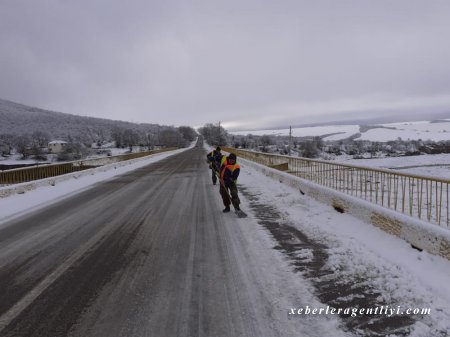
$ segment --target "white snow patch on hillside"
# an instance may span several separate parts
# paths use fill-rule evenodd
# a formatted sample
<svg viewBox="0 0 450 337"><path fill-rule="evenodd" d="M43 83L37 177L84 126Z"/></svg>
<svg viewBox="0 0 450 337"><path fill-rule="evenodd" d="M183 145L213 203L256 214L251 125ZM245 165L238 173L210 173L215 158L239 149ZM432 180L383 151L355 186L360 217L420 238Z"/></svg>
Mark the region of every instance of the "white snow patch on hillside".
<svg viewBox="0 0 450 337"><path fill-rule="evenodd" d="M359 139L384 142L397 139L400 137L403 140L418 140L418 139L435 141L450 140L450 123L411 122L406 123L384 124L385 127L394 127L395 129L378 128L369 130L363 133Z"/></svg>
<svg viewBox="0 0 450 337"><path fill-rule="evenodd" d="M292 131L292 136L297 137L305 137L320 136L329 134L333 134L340 133L337 135L329 136L338 139L343 139L348 137L359 132L359 125L337 125L335 126L319 126L315 127L293 128ZM264 135L268 135L289 136L289 129L281 129L277 130L266 130L250 131L246 131L230 132L233 134L240 135L244 135L251 134L260 136Z"/></svg>
<svg viewBox="0 0 450 337"><path fill-rule="evenodd" d="M402 172L420 175L430 176L447 179L450 179L450 154L426 154L428 155L393 157L388 157L368 159L354 159L350 156L336 156L334 161L338 162L342 162L353 165L380 168L393 169L398 172Z"/></svg>
<svg viewBox="0 0 450 337"><path fill-rule="evenodd" d="M384 142L398 139L399 136L404 140L418 140L418 139L435 141L450 140L450 121L446 122L432 123L428 121L419 121L417 122L396 123L382 124L374 128L361 133L361 137L356 139ZM323 139L333 141L345 139L360 132L360 125L331 125L329 126L324 126L297 128L292 128L292 135L296 137L306 137L331 135ZM289 136L289 129L281 129L277 130L240 131L230 133L232 134L241 135L251 134L259 136L266 135L270 135Z"/></svg>

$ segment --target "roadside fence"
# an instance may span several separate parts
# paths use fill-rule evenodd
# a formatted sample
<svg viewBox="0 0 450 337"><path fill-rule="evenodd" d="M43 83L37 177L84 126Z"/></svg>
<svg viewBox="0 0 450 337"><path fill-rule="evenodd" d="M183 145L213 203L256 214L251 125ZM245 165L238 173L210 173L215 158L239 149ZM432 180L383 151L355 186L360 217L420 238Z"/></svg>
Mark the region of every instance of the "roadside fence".
<svg viewBox="0 0 450 337"><path fill-rule="evenodd" d="M437 178L398 172L386 169L357 166L326 161L264 153L232 148L223 148L224 151L235 153L237 156L286 172L315 183L368 201L446 228L450 228L449 205L449 179Z"/></svg>
<svg viewBox="0 0 450 337"><path fill-rule="evenodd" d="M49 164L43 164L29 167L0 171L0 185L8 185L32 181L61 175L84 170L113 163L139 158L162 152L175 150L177 148L166 148L162 149L147 151L126 154L122 155L82 160L63 163Z"/></svg>

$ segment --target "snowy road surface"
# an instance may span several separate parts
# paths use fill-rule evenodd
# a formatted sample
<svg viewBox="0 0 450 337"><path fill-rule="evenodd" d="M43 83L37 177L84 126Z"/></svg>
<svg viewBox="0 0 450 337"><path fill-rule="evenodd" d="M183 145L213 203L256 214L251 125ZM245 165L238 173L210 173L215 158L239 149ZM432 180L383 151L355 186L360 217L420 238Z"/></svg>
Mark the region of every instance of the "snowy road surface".
<svg viewBox="0 0 450 337"><path fill-rule="evenodd" d="M450 334L450 262L413 249L404 242L347 215L338 213L291 188L243 166L240 181L241 200L250 217L241 220L233 214L221 214L222 205L217 186L213 186L205 161L205 151L201 144L195 148L182 152L106 181L50 205L0 224L0 336L54 337L71 336L196 336L256 336L260 337L285 336L385 336L444 337ZM394 316L376 315L352 317L348 315L291 315L293 308L337 308L376 307L380 305L431 308L431 315ZM35 200L35 190L0 202L12 209L11 200Z"/></svg>
<svg viewBox="0 0 450 337"><path fill-rule="evenodd" d="M3 224L0 231L0 336L46 336L298 336L326 336L332 330L334 336L344 336L338 331L338 320L331 317L308 317L303 320L288 320L287 310L293 303L318 304L270 247L270 240L252 221L239 219L233 214L223 215L217 187L212 185L204 160L206 151L200 146L108 181L45 208Z"/></svg>

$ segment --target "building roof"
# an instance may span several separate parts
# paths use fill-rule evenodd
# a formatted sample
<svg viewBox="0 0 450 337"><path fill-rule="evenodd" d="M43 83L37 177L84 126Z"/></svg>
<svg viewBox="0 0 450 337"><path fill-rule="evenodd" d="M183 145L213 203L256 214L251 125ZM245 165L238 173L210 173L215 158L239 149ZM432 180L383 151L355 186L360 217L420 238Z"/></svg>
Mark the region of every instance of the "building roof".
<svg viewBox="0 0 450 337"><path fill-rule="evenodd" d="M56 144L67 144L67 142L65 141L55 140L57 141L52 141L48 143L49 145Z"/></svg>

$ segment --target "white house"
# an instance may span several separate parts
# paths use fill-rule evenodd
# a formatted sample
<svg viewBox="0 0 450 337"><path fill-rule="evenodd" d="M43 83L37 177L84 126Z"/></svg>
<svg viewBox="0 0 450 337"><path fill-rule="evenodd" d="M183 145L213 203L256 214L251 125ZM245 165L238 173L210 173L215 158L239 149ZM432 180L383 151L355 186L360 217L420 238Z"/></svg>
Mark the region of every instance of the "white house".
<svg viewBox="0 0 450 337"><path fill-rule="evenodd" d="M53 141L48 143L48 149L49 153L59 153L63 151L67 145L68 143L64 141L62 141L56 140L58 141Z"/></svg>

